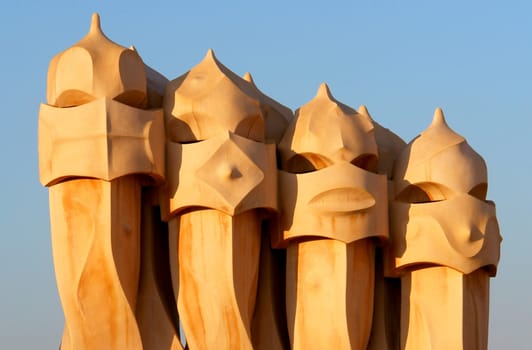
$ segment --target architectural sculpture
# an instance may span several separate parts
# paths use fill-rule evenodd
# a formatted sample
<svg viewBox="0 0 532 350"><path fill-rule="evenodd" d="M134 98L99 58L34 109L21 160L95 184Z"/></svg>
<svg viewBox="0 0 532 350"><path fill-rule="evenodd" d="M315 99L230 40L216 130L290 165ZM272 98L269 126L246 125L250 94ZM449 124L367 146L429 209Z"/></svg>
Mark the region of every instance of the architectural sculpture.
<svg viewBox="0 0 532 350"><path fill-rule="evenodd" d="M383 256L383 246L377 246L375 253L375 275L373 324L368 349L373 350L390 350L399 348L399 331L398 326L400 318L400 279L387 276L384 275ZM372 118L366 106L362 105L357 112L371 119L374 126L375 137L377 145L378 155L377 173L386 175L388 179L388 199L389 203L393 196L393 185L392 178L395 161L406 145L404 141L390 130L383 127Z"/></svg>
<svg viewBox="0 0 532 350"><path fill-rule="evenodd" d="M148 350L166 349L173 350L183 349L179 336L179 328L177 310L173 293L170 271L170 265L168 235L168 227L160 218L160 212L157 189L145 188L142 192L141 225L141 259L139 289L136 308L136 317L142 341L143 349Z"/></svg>
<svg viewBox="0 0 532 350"><path fill-rule="evenodd" d="M499 258L500 235L493 202L486 200L487 186L487 172L485 162L467 143L464 138L450 129L445 121L442 110L438 108L435 112L432 124L403 150L396 162L394 173L395 199L391 208L391 229L392 243L390 251L391 273L401 276L401 349L486 349L488 335L489 277L494 276Z"/></svg>
<svg viewBox="0 0 532 350"><path fill-rule="evenodd" d="M148 96L145 64L136 52L111 42L101 31L98 16L94 15L89 33L77 44L54 57L49 66L47 93L48 105L41 105L39 120L39 153L41 182L50 188L50 206L53 253L59 293L65 316L65 328L61 349L141 349L142 345L134 312L136 303L140 261L140 224L141 184L147 180L159 184L164 177L163 113L161 109L148 110Z"/></svg>
<svg viewBox="0 0 532 350"><path fill-rule="evenodd" d="M262 220L265 212L277 210L275 144L266 144L268 120L263 112L269 105L263 105L264 97L253 84L239 77L222 65L210 49L204 60L190 71L168 84L164 102L167 133L167 175L169 202L170 253L172 257L172 278L180 316L190 347L200 349L253 349L250 334L258 279ZM282 132L273 128L275 137Z"/></svg>
<svg viewBox="0 0 532 350"><path fill-rule="evenodd" d="M495 276L501 240L493 203L486 200L487 172L484 161L463 139L448 127L439 108L430 127L408 145L373 119L364 105L356 111L333 98L326 84L321 85L315 98L298 110L294 118L292 111L261 92L248 72L241 78L219 62L210 49L202 62L171 82L143 62L136 50L113 43L101 32L98 14L94 15L89 33L82 40L53 58L48 69L47 104L42 104L39 113L39 168L42 185L49 187L52 246L58 289L66 321L60 349L145 349L149 350L210 349L487 349L490 276Z"/></svg>
<svg viewBox="0 0 532 350"><path fill-rule="evenodd" d="M321 349L331 347L337 349L364 349L367 345L371 327L373 307L374 260L375 238L385 240L388 236L387 221L378 219L387 217L387 189L386 176L377 174L378 156L373 124L369 118L335 100L326 85L322 83L315 98L296 112L296 117L288 129L279 145L282 170L279 174L281 217L281 244L287 245L287 313L291 344L293 349Z"/></svg>
<svg viewBox="0 0 532 350"><path fill-rule="evenodd" d="M138 298L135 312L144 350L152 350L163 349L178 350L183 348L179 336L179 319L175 303L170 272L168 225L161 220L161 212L159 200L159 187L143 187L141 195L142 202L141 213L141 259ZM146 65L148 100L148 107L153 108L161 108L165 90L168 80L158 72Z"/></svg>
<svg viewBox="0 0 532 350"><path fill-rule="evenodd" d="M272 236L276 236L279 230L279 219L277 213L271 213L262 222L262 232L258 282L255 309L251 326L251 336L254 350L287 349L289 346L288 330L286 325L285 290L285 276L286 254L285 250L272 249L271 244ZM266 143L279 143L289 123L293 118L293 111L261 92L255 84L251 75L248 71L242 78L247 81L256 89L257 97L261 102L261 110L265 119Z"/></svg>

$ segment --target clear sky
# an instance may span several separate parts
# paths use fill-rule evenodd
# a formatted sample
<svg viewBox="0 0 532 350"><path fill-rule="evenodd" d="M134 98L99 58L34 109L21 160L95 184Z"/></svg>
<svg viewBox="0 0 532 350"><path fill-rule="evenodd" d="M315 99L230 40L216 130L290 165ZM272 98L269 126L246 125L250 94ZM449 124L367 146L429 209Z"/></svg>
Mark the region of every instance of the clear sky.
<svg viewBox="0 0 532 350"><path fill-rule="evenodd" d="M532 217L531 203L532 143L532 4L528 1L314 1L153 1L33 1L5 2L0 12L1 80L3 135L0 139L2 198L0 205L0 349L57 349L63 326L63 318L55 283L51 253L47 190L39 185L37 155L37 123L39 104L45 102L47 69L50 59L82 38L88 30L92 12L99 11L103 30L112 40L125 46L134 45L145 62L170 79L176 78L201 61L208 48L213 48L221 62L239 75L249 70L260 89L294 110L311 99L321 82L327 82L335 98L353 107L365 104L375 119L408 142L429 125L435 108L441 106L451 127L466 138L487 162L490 179L488 197L496 202L503 241L498 275L491 284L490 349L523 349L530 345L532 326L532 231L526 221Z"/></svg>

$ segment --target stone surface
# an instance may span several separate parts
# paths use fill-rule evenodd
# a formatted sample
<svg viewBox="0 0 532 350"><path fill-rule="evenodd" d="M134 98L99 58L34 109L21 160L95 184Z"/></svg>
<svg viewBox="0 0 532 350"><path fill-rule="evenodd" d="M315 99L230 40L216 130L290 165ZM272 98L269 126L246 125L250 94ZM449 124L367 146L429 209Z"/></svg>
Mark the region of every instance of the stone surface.
<svg viewBox="0 0 532 350"><path fill-rule="evenodd" d="M467 143L464 138L450 129L445 121L442 110L437 108L431 125L404 149L396 162L393 178L396 192L391 207L391 245L389 251L389 274L401 276L401 348L408 349L428 348L433 349L487 349L489 304L488 300L489 277L495 275L499 257L500 235L493 202L486 200L487 184L487 172L485 162Z"/></svg>
<svg viewBox="0 0 532 350"><path fill-rule="evenodd" d="M94 14L89 33L76 44L55 56L49 64L46 102L39 110L39 169L41 183L49 188L52 247L58 290L66 321L60 349L142 349L165 350L194 349L369 349L374 350L421 349L487 349L490 277L496 276L501 240L494 203L486 199L488 183L486 163L461 136L449 128L441 110L437 108L431 125L408 145L391 131L377 123L363 104L357 111L335 99L326 84L322 84L314 98L295 112L261 92L248 72L242 78L221 63L211 49L197 66L171 81L142 61L137 50L116 44L102 33L98 14Z"/></svg>
<svg viewBox="0 0 532 350"><path fill-rule="evenodd" d="M386 241L388 233L387 212L388 203L386 175L375 174L378 164L377 146L370 118L335 100L326 85L322 83L315 98L296 112L296 117L287 130L279 146L282 170L279 175L282 237L276 242L280 246L287 246L287 313L291 347L295 349L321 349L330 347L337 349L364 349L368 345L372 321L374 288L374 257L376 238Z"/></svg>
<svg viewBox="0 0 532 350"><path fill-rule="evenodd" d="M275 144L266 144L266 140L278 137L285 125L288 111L260 92L248 76L246 80L240 78L217 60L210 49L204 60L185 74L167 84L164 104L167 135L167 184L163 198L167 212L164 217L169 220L171 266L172 278L179 312L189 347L200 349L252 349L251 326L257 293L262 227L262 213L277 211L277 188ZM276 320L267 310L264 315L254 317L260 326L254 332L255 339L266 336L278 338ZM261 311L268 304L261 298Z"/></svg>

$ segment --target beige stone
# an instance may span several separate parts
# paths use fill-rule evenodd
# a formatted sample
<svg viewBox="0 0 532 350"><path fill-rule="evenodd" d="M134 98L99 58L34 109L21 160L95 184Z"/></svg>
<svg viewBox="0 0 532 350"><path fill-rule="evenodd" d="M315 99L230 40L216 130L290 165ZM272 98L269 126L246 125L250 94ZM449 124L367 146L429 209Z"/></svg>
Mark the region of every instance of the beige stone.
<svg viewBox="0 0 532 350"><path fill-rule="evenodd" d="M283 113L251 83L239 77L221 64L210 50L203 61L184 75L170 82L166 90L164 105L167 134L167 184L164 198L170 230L170 250L173 286L187 342L192 349L252 349L251 325L256 298L260 256L262 212L277 210L277 189L275 145L263 143L267 140L266 130L273 130L271 140L281 132ZM266 129L266 122L276 124Z"/></svg>
<svg viewBox="0 0 532 350"><path fill-rule="evenodd" d="M406 145L406 144L401 138L391 131L378 123L373 119L365 105L361 105L357 111L360 114L365 116L371 120L374 127L375 140L377 145L378 161L377 167L378 173L387 175L388 179L392 178L395 161Z"/></svg>
<svg viewBox="0 0 532 350"><path fill-rule="evenodd" d="M47 186L76 177L91 177L109 181L130 174L144 174L160 184L164 178L164 132L163 115L161 110L143 110L131 107L111 99L99 98L82 105L68 108L59 108L43 104L40 109L39 124L39 161L41 182Z"/></svg>
<svg viewBox="0 0 532 350"><path fill-rule="evenodd" d="M487 173L484 161L467 143L464 138L450 129L446 123L441 109L437 109L431 125L405 148L396 162L394 174L395 196L391 209L391 232L392 244L389 250L389 273L402 276L401 327L401 343L403 348L410 349L426 348L439 349L486 349L488 331L487 326L489 277L494 275L499 258L500 235L493 202L486 200L487 184ZM442 288L435 288L436 281Z"/></svg>
<svg viewBox="0 0 532 350"><path fill-rule="evenodd" d="M89 33L81 40L71 47L55 56L51 61L48 72L47 99L49 104L59 107L69 107L82 105L95 99L103 97L116 100L127 105L144 109L147 105L147 89L145 65L137 52L117 44L112 41L104 35L101 29L99 16L94 13Z"/></svg>
<svg viewBox="0 0 532 350"><path fill-rule="evenodd" d="M374 173L378 167L377 146L373 131L373 126L369 118L338 102L331 96L327 86L322 84L315 98L299 110L295 122L291 124L279 146L283 172L279 171L279 184L282 197L280 203L282 215L281 225L283 232L282 242L298 237L303 237L311 235L337 239L349 243L363 238L376 237L385 240L388 235L388 226L386 220L379 220L380 217L387 217L387 191L386 176Z"/></svg>
<svg viewBox="0 0 532 350"><path fill-rule="evenodd" d="M252 342L254 350L289 349L288 329L286 323L285 292L285 277L286 251L271 248L271 238L279 236L279 222L277 213L270 212L262 221L262 235L259 270L259 279L255 309L252 320L251 331ZM267 143L279 143L289 123L293 118L293 112L289 109L260 91L256 85L249 71L242 78L247 81L255 88L261 104L261 108L265 121L265 135ZM271 185L268 189L277 188Z"/></svg>
<svg viewBox="0 0 532 350"><path fill-rule="evenodd" d="M170 215L174 215L180 211L197 206L217 209L229 215L234 215L251 209L266 208L273 210L277 209L277 197L275 189L277 181L276 176L275 145L259 143L229 132L223 132L207 140L189 144L167 143L168 190L170 195L169 204Z"/></svg>
<svg viewBox="0 0 532 350"><path fill-rule="evenodd" d="M194 349L252 349L250 334L250 325L255 303L258 272L260 241L260 222L254 209L231 217L215 209L198 209L180 215L169 221L170 246L172 279L180 317L189 348Z"/></svg>
<svg viewBox="0 0 532 350"><path fill-rule="evenodd" d="M386 277L384 273L383 254L383 247L376 247L375 258L375 275L373 315L373 319L371 333L367 349L370 350L396 350L400 349L400 332L401 302L401 279L393 277Z"/></svg>
<svg viewBox="0 0 532 350"><path fill-rule="evenodd" d="M427 266L420 268L412 267L401 279L403 299L401 305L401 349L487 349L488 339L489 299L489 277L485 270L479 269L469 274L464 274L454 269L443 266Z"/></svg>
<svg viewBox="0 0 532 350"><path fill-rule="evenodd" d="M292 122L288 128L285 135L279 145L282 168L288 170L294 168L294 172L303 172L311 170L318 166L330 165L334 162L351 162L355 165L367 170L376 170L378 160L377 155L377 146L374 134L374 126L370 118L341 103L333 98L326 84L321 84L314 99L296 111L297 122Z"/></svg>
<svg viewBox="0 0 532 350"><path fill-rule="evenodd" d="M372 324L374 271L374 242L368 239L364 239L349 243L331 239L314 238L289 245L287 249L287 293L286 297L288 326L292 349L366 349Z"/></svg>
<svg viewBox="0 0 532 350"><path fill-rule="evenodd" d="M391 131L378 124L363 105L356 111L336 100L323 83L314 98L295 113L262 92L247 72L242 78L223 65L210 49L202 62L172 81L144 63L136 49L117 45L102 33L98 14L93 16L89 33L76 44L55 56L49 64L46 102L39 110L39 170L41 183L49 188L52 249L58 289L66 321L60 349L297 349L487 349L490 277L496 276L501 240L494 203L486 199L488 183L486 164L464 139L449 128L439 108L430 127L407 145ZM184 347L180 339L181 326L188 344Z"/></svg>
<svg viewBox="0 0 532 350"><path fill-rule="evenodd" d="M167 135L170 141L183 143L204 140L222 132L229 131L252 140L260 142L265 142L265 128L264 119L255 87L229 70L215 58L213 50L209 50L203 61L188 72L172 81L168 84L164 102Z"/></svg>
<svg viewBox="0 0 532 350"><path fill-rule="evenodd" d="M163 104L163 100L165 93L166 86L169 81L166 77L151 67L145 64L146 75L147 81L147 90L148 108L161 108ZM131 45L130 49L137 51L135 47Z"/></svg>
<svg viewBox="0 0 532 350"><path fill-rule="evenodd" d="M147 183L161 183L164 179L164 130L162 110L145 110L149 105L146 67L136 52L110 41L101 31L99 17L95 14L88 34L81 41L53 58L49 68L47 92L48 105L42 105L39 117L39 161L41 182L50 188L50 207L53 256L59 293L65 316L65 331L61 345L61 349L142 349L142 342L135 316L140 266L140 244L141 186Z"/></svg>
<svg viewBox="0 0 532 350"><path fill-rule="evenodd" d="M65 331L61 349L143 349L134 314L136 304L139 269L140 239L139 235L140 217L140 184L135 176L125 176L109 182L100 180L84 179L65 181L50 187L50 215L54 264L58 290L65 317Z"/></svg>
<svg viewBox="0 0 532 350"><path fill-rule="evenodd" d="M375 238L385 241L388 235L387 214L387 185L386 175L377 174L378 164L377 146L371 119L366 115L361 114L335 100L326 85L322 84L315 98L296 112L296 118L289 127L279 146L283 171L279 171L279 176L282 237L277 237L276 246L287 245L287 314L291 345L293 349L366 349L372 324Z"/></svg>
<svg viewBox="0 0 532 350"><path fill-rule="evenodd" d="M136 309L136 317L144 350L176 350L183 349L179 337L179 323L172 285L170 269L168 228L166 223L162 222L158 202L158 192L152 188L142 190L141 235L141 255L140 276Z"/></svg>
<svg viewBox="0 0 532 350"><path fill-rule="evenodd" d="M280 193L284 195L280 203L282 214L283 239L288 240L313 234L349 243L363 238L374 237L387 238L388 226L386 220L377 220L381 217L387 217L387 206L386 177L365 171L347 162L341 162L317 171L300 174L293 174L286 172L279 172Z"/></svg>
<svg viewBox="0 0 532 350"><path fill-rule="evenodd" d="M256 85L250 73L248 72L244 75L243 79L249 82L253 88L255 88L257 96L260 102L263 115L265 119L265 136L267 142L272 142L279 143L288 125L293 118L293 112L288 108L261 92Z"/></svg>
<svg viewBox="0 0 532 350"><path fill-rule="evenodd" d="M171 141L184 143L202 140L212 137L219 133L229 131L244 137L260 142L278 142L292 117L292 111L261 92L255 84L249 72L242 79L226 67L216 57L213 51L209 50L202 62L183 75L177 78L168 84L164 102L167 133L168 137Z"/></svg>
<svg viewBox="0 0 532 350"><path fill-rule="evenodd" d="M271 216L268 216L262 219L262 235L259 268L259 277L255 307L251 327L251 333L253 349L257 350L290 349L290 343L286 318L285 296L286 282L286 251L283 249L272 249L271 244L271 240L272 232L278 231L278 220Z"/></svg>
<svg viewBox="0 0 532 350"><path fill-rule="evenodd" d="M487 171L484 161L467 143L464 138L454 132L447 126L441 110L437 109L430 127L410 143L396 162L394 178L396 196L392 208L391 217L393 241L392 252L392 263L395 271L412 264L427 263L447 266L467 274L482 267L489 269L493 275L499 258L500 236L493 202L486 200L487 184Z"/></svg>
<svg viewBox="0 0 532 350"><path fill-rule="evenodd" d="M371 334L367 349L370 350L386 350L399 349L400 343L400 335L399 331L401 300L401 286L399 278L389 277L385 277L384 272L384 268L382 247L376 247L375 271L374 306L372 328ZM371 119L374 125L375 136L378 152L378 172L381 174L386 174L388 178L388 197L389 201L394 198L392 177L395 161L406 145L404 141L390 130L378 124L370 114L366 106L361 105L358 110L359 113L364 115Z"/></svg>

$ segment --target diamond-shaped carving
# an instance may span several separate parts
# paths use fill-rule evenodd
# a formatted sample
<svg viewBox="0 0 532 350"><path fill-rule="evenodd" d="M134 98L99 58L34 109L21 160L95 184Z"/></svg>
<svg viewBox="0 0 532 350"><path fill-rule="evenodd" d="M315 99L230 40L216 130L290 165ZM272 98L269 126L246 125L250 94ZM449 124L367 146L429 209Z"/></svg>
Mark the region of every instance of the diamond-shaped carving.
<svg viewBox="0 0 532 350"><path fill-rule="evenodd" d="M227 203L234 210L248 194L258 185L262 182L264 175L262 171L239 147L233 140L229 139L220 146L220 147L206 162L196 173L197 178L201 180L217 192Z"/></svg>

